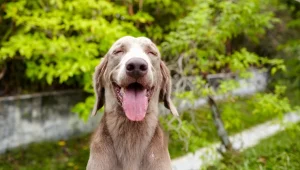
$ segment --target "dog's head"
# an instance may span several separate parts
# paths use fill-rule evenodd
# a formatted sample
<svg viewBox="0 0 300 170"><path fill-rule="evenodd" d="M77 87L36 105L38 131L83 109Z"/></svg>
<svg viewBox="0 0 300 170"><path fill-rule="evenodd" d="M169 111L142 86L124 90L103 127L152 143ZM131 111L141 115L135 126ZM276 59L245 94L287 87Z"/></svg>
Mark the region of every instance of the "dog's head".
<svg viewBox="0 0 300 170"><path fill-rule="evenodd" d="M150 107L157 105L159 101L163 101L166 108L169 108L173 115L178 115L177 111L171 100L171 80L169 71L161 59L159 51L155 45L150 39L143 37L134 38L130 36L121 38L115 42L97 67L94 74L94 88L96 95L96 102L92 114L95 115L98 110L105 104L106 110L110 110L121 109L128 119L132 121L139 121L143 120L147 113L151 111Z"/></svg>

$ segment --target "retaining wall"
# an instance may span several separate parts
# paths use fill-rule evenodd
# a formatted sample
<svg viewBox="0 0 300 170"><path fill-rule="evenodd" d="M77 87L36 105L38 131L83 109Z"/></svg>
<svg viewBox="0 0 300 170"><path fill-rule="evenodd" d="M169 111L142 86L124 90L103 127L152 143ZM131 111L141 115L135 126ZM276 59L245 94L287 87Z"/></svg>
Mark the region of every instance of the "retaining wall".
<svg viewBox="0 0 300 170"><path fill-rule="evenodd" d="M4 97L0 97L0 153L5 151L7 149L34 142L45 140L50 140L65 139L71 136L89 132L96 126L99 120L99 116L92 119L85 123L75 114L70 112L70 108L80 101L84 100L84 93L77 91L66 91L62 92L41 93L37 94Z"/></svg>

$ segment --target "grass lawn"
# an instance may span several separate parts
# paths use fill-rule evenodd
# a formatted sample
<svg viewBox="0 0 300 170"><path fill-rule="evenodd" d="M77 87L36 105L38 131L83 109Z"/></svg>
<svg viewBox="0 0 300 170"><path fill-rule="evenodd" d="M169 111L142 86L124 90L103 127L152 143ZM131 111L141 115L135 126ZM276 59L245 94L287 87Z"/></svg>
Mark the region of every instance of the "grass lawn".
<svg viewBox="0 0 300 170"><path fill-rule="evenodd" d="M291 127L284 131L280 132L273 136L267 139L263 140L257 145L244 151L238 155L231 157L231 159L225 159L215 165L206 169L215 170L300 170L300 123Z"/></svg>
<svg viewBox="0 0 300 170"><path fill-rule="evenodd" d="M15 149L11 150L0 156L0 170L61 170L70 169L74 170L79 169L85 169L86 164L89 156L89 143L90 135L86 135L84 136L75 138L65 141L50 142L36 143L31 144L26 147L22 147Z"/></svg>
<svg viewBox="0 0 300 170"><path fill-rule="evenodd" d="M90 134L65 141L49 142L36 143L26 146L7 151L5 154L0 155L0 170L18 169L23 170L42 170L78 169L85 169L89 153L89 144ZM208 145L212 142L219 140L211 117L211 113L208 107L205 107L200 109L187 111L181 115L181 120L190 127L190 137L184 136L182 140L180 140L177 131L170 131L169 147L170 153L172 158L180 156L192 151ZM267 115L252 114L253 106L253 102L249 102L248 98L242 98L235 101L225 101L219 103L219 107L222 112L222 116L227 130L231 134L241 131L254 125L261 123L274 117L275 115L271 113ZM191 117L190 112L196 112L195 117ZM186 145L186 141L188 141L188 146Z"/></svg>

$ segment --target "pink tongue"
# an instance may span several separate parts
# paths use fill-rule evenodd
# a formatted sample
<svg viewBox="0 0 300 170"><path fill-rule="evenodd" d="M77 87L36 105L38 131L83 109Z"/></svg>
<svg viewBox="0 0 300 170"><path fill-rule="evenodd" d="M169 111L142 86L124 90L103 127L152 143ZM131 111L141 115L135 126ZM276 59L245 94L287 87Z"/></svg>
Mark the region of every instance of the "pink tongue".
<svg viewBox="0 0 300 170"><path fill-rule="evenodd" d="M137 89L127 88L129 89L125 89L125 93L123 96L123 107L126 115L128 119L129 119L132 121L139 121L143 120L146 114L147 109L148 105L148 99L146 96L147 89Z"/></svg>

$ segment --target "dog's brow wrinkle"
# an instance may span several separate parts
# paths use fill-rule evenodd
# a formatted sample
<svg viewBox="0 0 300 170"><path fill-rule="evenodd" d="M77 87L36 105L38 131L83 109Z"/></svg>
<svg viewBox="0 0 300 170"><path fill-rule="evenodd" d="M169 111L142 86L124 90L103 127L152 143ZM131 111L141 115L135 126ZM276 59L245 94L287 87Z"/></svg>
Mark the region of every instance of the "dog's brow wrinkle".
<svg viewBox="0 0 300 170"><path fill-rule="evenodd" d="M124 43L120 42L121 43L117 43L114 47L114 49L120 48L124 48L125 47Z"/></svg>
<svg viewBox="0 0 300 170"><path fill-rule="evenodd" d="M151 47L151 44L147 44L146 47L146 49L153 51L156 53L157 50L155 46L152 45Z"/></svg>
<svg viewBox="0 0 300 170"><path fill-rule="evenodd" d="M152 71L155 71L155 69L152 64L151 67Z"/></svg>
<svg viewBox="0 0 300 170"><path fill-rule="evenodd" d="M152 42L150 45L151 47L156 49L157 48Z"/></svg>

